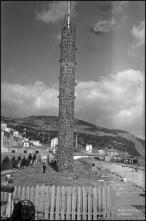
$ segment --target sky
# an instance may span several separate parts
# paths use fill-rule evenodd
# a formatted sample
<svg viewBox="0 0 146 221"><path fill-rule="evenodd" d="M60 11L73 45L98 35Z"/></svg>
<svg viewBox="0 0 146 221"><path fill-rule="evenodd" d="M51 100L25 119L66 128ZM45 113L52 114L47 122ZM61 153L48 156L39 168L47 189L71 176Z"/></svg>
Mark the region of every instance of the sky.
<svg viewBox="0 0 146 221"><path fill-rule="evenodd" d="M72 22L76 27L76 59L77 63L76 68L76 79L77 85L75 91L76 96L75 103L75 118L90 122L102 127L118 129L129 131L139 137L144 138L145 131L144 126L145 119L144 116L145 68L145 1L71 1ZM10 117L26 117L32 115L58 115L58 91L60 66L59 62L60 56L60 37L64 16L67 10L67 1L2 1L1 4L1 114Z"/></svg>

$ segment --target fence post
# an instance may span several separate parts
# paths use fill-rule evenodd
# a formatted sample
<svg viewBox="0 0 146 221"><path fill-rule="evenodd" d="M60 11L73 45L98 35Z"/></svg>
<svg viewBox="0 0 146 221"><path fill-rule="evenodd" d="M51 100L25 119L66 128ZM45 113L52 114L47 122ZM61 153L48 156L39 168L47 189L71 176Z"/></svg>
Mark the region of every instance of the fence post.
<svg viewBox="0 0 146 221"><path fill-rule="evenodd" d="M77 201L77 220L80 220L81 218L81 187L79 186L77 190L78 190Z"/></svg>
<svg viewBox="0 0 146 221"><path fill-rule="evenodd" d="M93 197L94 195L93 202L93 220L97 220L97 187L94 187L93 190Z"/></svg>
<svg viewBox="0 0 146 221"><path fill-rule="evenodd" d="M38 213L37 215L38 210L39 198L38 194L39 196L39 186L38 184L35 188L34 200L35 212L35 218L37 218L37 217Z"/></svg>
<svg viewBox="0 0 146 221"><path fill-rule="evenodd" d="M98 206L97 205L98 210L98 214L101 214L101 205L102 207L101 200L101 187L100 184L97 188L97 196L98 196L97 200L97 204Z"/></svg>
<svg viewBox="0 0 146 221"><path fill-rule="evenodd" d="M71 219L71 187L69 187L71 186L67 187L67 212L66 219L69 220Z"/></svg>
<svg viewBox="0 0 146 221"><path fill-rule="evenodd" d="M17 196L20 201L21 199L21 186L19 186L18 189Z"/></svg>
<svg viewBox="0 0 146 221"><path fill-rule="evenodd" d="M29 200L30 200L30 188L31 187L27 186L26 191L26 199Z"/></svg>
<svg viewBox="0 0 146 221"><path fill-rule="evenodd" d="M111 217L111 187L109 184L107 187L107 219L110 219Z"/></svg>
<svg viewBox="0 0 146 221"><path fill-rule="evenodd" d="M54 220L54 209L55 201L54 203L55 199L55 186L52 186L51 199L51 207L50 216L50 220Z"/></svg>
<svg viewBox="0 0 146 221"><path fill-rule="evenodd" d="M44 185L40 186L39 185L38 199L39 199L38 208L39 218L41 218L42 220L43 216L44 204Z"/></svg>
<svg viewBox="0 0 146 221"><path fill-rule="evenodd" d="M72 216L72 220L75 220L76 206L76 190L75 186L73 186L72 191L72 211L71 212Z"/></svg>
<svg viewBox="0 0 146 221"><path fill-rule="evenodd" d="M22 188L22 193L21 200L24 200L25 199L25 195L26 189L24 185Z"/></svg>
<svg viewBox="0 0 146 221"><path fill-rule="evenodd" d="M9 193L8 196L8 202L7 203L5 215L8 217L12 216L11 215L11 213L13 208L12 205L13 207L12 202L12 193Z"/></svg>
<svg viewBox="0 0 146 221"><path fill-rule="evenodd" d="M91 191L91 187L88 187L88 220L91 220L92 218L92 214L91 216L92 210L92 200Z"/></svg>
<svg viewBox="0 0 146 221"><path fill-rule="evenodd" d="M106 187L104 184L102 187L102 208L103 218L106 218Z"/></svg>
<svg viewBox="0 0 146 221"><path fill-rule="evenodd" d="M61 220L65 220L64 214L65 212L66 199L65 196L65 188L63 185L61 188Z"/></svg>
<svg viewBox="0 0 146 221"><path fill-rule="evenodd" d="M49 217L48 218L49 213L50 201L50 197L49 193L50 187L48 186L46 186L45 196L44 201L45 201L45 205L44 208L45 206L44 211L45 215L44 213L45 220L46 218L48 221Z"/></svg>
<svg viewBox="0 0 146 221"><path fill-rule="evenodd" d="M56 219L54 220L60 220L60 199L61 201L60 196L60 186L57 186L56 200Z"/></svg>
<svg viewBox="0 0 146 221"><path fill-rule="evenodd" d="M34 203L35 191L34 186L32 186L30 190L30 200L33 204Z"/></svg>
<svg viewBox="0 0 146 221"><path fill-rule="evenodd" d="M86 220L87 218L87 191L86 187L83 187L83 220Z"/></svg>

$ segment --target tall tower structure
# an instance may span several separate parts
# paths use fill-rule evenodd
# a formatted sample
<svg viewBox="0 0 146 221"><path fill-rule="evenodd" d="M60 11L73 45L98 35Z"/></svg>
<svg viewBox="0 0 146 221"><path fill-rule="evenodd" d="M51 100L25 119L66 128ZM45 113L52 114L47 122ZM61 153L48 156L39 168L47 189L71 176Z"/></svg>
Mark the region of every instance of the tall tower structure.
<svg viewBox="0 0 146 221"><path fill-rule="evenodd" d="M61 46L60 57L60 66L59 89L59 107L58 130L58 138L57 161L57 167L59 172L63 172L65 171L72 172L73 170L73 162L74 140L74 103L75 95L74 97L75 89L75 34L75 28L72 24L71 19L71 3L72 2L68 1L68 9L66 14L64 20L61 32L61 43L60 48Z"/></svg>

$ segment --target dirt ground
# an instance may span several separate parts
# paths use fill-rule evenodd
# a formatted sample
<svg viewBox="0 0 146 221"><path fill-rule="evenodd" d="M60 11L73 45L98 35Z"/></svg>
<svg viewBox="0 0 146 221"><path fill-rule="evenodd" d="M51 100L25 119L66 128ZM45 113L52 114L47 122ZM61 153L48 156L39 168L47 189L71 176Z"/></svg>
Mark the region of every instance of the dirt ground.
<svg viewBox="0 0 146 221"><path fill-rule="evenodd" d="M136 185L142 187L140 188L145 188L145 171L140 169L137 170L137 173L134 168L133 168L129 165L130 166L120 163L112 162L108 162L92 159L94 158L91 158L86 160L91 163L95 163L97 166L98 167L102 167L102 169L107 170L109 170L111 173L116 175L120 177L125 177L129 183L130 182L131 182Z"/></svg>
<svg viewBox="0 0 146 221"><path fill-rule="evenodd" d="M120 182L114 182L114 180L113 179L112 186L112 204L113 216L113 220L144 220L145 218L145 171L138 170L138 172L132 169L134 168L125 167L124 165L117 163L113 163L109 162L99 161L92 159L88 159L88 162L93 163L99 167L103 169L108 169L108 171L112 173L114 176L119 177ZM127 182L123 182L121 181L123 177L127 177Z"/></svg>
<svg viewBox="0 0 146 221"><path fill-rule="evenodd" d="M18 185L22 186L23 185L28 185L30 186L45 183L43 184L50 185L65 185L65 186L69 185L74 186L72 185L90 186L94 186L99 185L99 183L106 181L106 183L110 183L114 180L115 182L119 182L119 178L116 177L112 175L112 174L105 170L99 173L91 172L91 164L82 159L80 160L76 160L74 163L74 172L70 174L66 173L59 173L54 170L50 165L47 165L47 169L45 174L43 174L42 167L42 165L36 165L31 167L27 167L23 169L19 169L17 173L14 174L14 185L18 186Z"/></svg>

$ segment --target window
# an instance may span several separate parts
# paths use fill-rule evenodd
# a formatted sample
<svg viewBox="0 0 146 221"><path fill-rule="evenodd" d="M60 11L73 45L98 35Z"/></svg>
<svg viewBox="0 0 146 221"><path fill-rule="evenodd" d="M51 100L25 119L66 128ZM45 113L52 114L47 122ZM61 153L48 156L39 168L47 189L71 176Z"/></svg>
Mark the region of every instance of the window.
<svg viewBox="0 0 146 221"><path fill-rule="evenodd" d="M12 150L12 153L15 153L15 150Z"/></svg>

